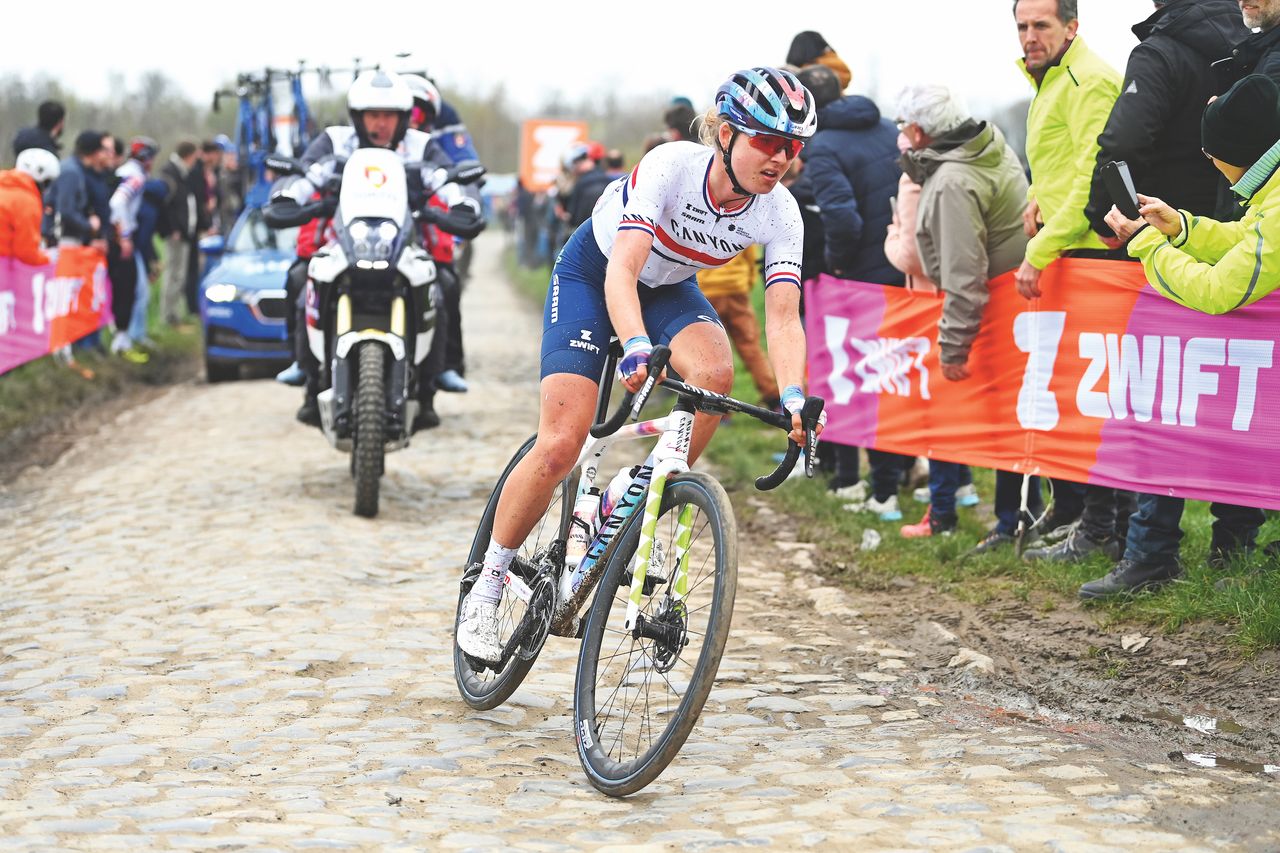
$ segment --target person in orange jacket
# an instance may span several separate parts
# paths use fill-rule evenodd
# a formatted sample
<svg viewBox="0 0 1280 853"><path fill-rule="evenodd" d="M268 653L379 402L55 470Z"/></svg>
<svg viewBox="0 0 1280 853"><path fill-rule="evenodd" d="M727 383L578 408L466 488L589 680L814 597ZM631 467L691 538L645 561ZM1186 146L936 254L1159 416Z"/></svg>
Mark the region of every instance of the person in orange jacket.
<svg viewBox="0 0 1280 853"><path fill-rule="evenodd" d="M751 300L751 291L760 277L757 265L757 252L754 244L720 267L698 271L697 278L699 287L719 316L732 342L750 373L765 406L773 408L779 405L779 390L760 343L760 328Z"/></svg>
<svg viewBox="0 0 1280 853"><path fill-rule="evenodd" d="M55 154L43 149L31 148L20 152L14 169L0 172L0 256L15 258L24 263L35 266L48 264L50 259L41 249L41 224L43 213L42 193L60 174L60 164Z"/></svg>

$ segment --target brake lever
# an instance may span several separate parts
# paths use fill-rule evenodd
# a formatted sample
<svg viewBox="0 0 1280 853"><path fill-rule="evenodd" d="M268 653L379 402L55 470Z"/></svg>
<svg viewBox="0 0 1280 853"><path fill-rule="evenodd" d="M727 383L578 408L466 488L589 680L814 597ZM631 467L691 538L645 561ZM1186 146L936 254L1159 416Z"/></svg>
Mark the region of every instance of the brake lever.
<svg viewBox="0 0 1280 853"><path fill-rule="evenodd" d="M811 480L814 475L814 462L816 454L817 436L816 428L825 404L822 398L810 395L806 400L801 412L802 423L805 433L804 459L805 463L805 476Z"/></svg>
<svg viewBox="0 0 1280 853"><path fill-rule="evenodd" d="M633 422L638 420L642 409L657 383L662 372L666 369L671 353L670 348L660 344L651 351L648 366L647 379L635 396L631 408L630 418Z"/></svg>

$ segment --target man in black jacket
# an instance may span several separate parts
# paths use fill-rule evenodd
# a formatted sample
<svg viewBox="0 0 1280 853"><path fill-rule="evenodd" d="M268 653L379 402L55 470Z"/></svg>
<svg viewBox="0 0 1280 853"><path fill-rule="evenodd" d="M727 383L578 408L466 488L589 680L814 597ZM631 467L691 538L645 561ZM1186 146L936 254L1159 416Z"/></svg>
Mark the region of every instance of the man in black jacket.
<svg viewBox="0 0 1280 853"><path fill-rule="evenodd" d="M1280 0L1238 0L1237 4L1245 27L1251 30L1259 30L1240 41L1223 61L1215 63L1217 74L1217 92L1222 93L1238 80L1252 73L1265 74L1280 84Z"/></svg>
<svg viewBox="0 0 1280 853"><path fill-rule="evenodd" d="M186 293L192 255L196 250L199 234L199 215L198 204L190 176L198 155L196 144L189 139L179 142L169 160L161 169L161 176L168 188L166 204L170 232L165 235L166 247L166 266L162 292L162 310L166 323L176 326L182 321L186 308Z"/></svg>
<svg viewBox="0 0 1280 853"><path fill-rule="evenodd" d="M32 148L42 148L58 155L61 147L59 141L64 128L66 109L59 101L45 101L38 106L36 126L22 129L16 134L13 144L15 156L25 150Z"/></svg>
<svg viewBox="0 0 1280 853"><path fill-rule="evenodd" d="M1249 36L1234 0L1155 0L1156 12L1132 28L1141 43L1130 53L1122 91L1099 138L1100 147L1086 214L1093 229L1107 242L1116 238L1103 219L1113 204L1099 170L1110 161L1126 161L1139 192L1167 200L1178 208L1213 216L1223 178L1201 152L1201 117L1216 85L1210 63L1228 54L1233 46ZM1272 0L1279 9L1280 0Z"/></svg>

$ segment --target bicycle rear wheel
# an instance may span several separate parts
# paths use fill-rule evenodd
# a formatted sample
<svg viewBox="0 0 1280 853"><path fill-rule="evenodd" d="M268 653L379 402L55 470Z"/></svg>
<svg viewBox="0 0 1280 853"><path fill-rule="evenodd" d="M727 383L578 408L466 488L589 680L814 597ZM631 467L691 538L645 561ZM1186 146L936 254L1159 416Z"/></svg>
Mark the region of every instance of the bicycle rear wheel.
<svg viewBox="0 0 1280 853"><path fill-rule="evenodd" d="M729 631L736 585L736 525L728 497L719 483L705 473L689 473L670 478L665 488L654 539L669 565L666 580L641 599L641 615L657 638L625 630L632 561L639 542L643 512L630 518L605 571L588 616L578 662L575 686L575 737L580 760L592 786L611 796L629 795L651 783L673 759L689 735L710 692ZM682 602L672 598L678 571L675 563L682 510L688 511L689 549L684 559L688 579L686 595Z"/></svg>
<svg viewBox="0 0 1280 853"><path fill-rule="evenodd" d="M564 539L572 513L573 472L555 491L542 518L519 548L510 570L531 584L539 571L553 566L562 568ZM512 654L500 671L478 666L459 649L455 641L453 649L455 680L464 702L474 709L487 710L502 704L522 682L536 659L537 654L527 655L519 652ZM535 435L524 443L509 462L494 488L483 514L470 550L462 581L455 620L456 625L462 601L479 575L476 565L482 563L491 538L498 501L506 481L517 464L530 450L536 439ZM507 644L525 616L526 604L505 587L498 611L500 642Z"/></svg>

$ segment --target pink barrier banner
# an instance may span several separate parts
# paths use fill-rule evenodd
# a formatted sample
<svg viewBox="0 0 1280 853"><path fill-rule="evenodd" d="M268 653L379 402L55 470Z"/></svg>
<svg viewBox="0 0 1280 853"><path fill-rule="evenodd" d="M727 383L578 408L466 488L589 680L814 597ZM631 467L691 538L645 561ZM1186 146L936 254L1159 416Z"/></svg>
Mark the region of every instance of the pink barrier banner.
<svg viewBox="0 0 1280 853"><path fill-rule="evenodd" d="M107 282L104 257L101 253L86 247L62 247L54 262L44 266L31 266L8 257L0 259L0 375L28 361L42 357L95 331L111 320L110 289Z"/></svg>
<svg viewBox="0 0 1280 853"><path fill-rule="evenodd" d="M825 276L805 284L810 389L827 400L827 437L840 443L1153 493L1280 509L1280 368L1274 354L1280 337L1280 293L1220 317L1201 314L1162 297L1149 286L1138 263L1067 258L1050 266L1042 276L1043 297L1030 302L1017 295L1010 272L990 282L991 296L968 362L971 377L955 383L941 376L937 336L942 297Z"/></svg>

